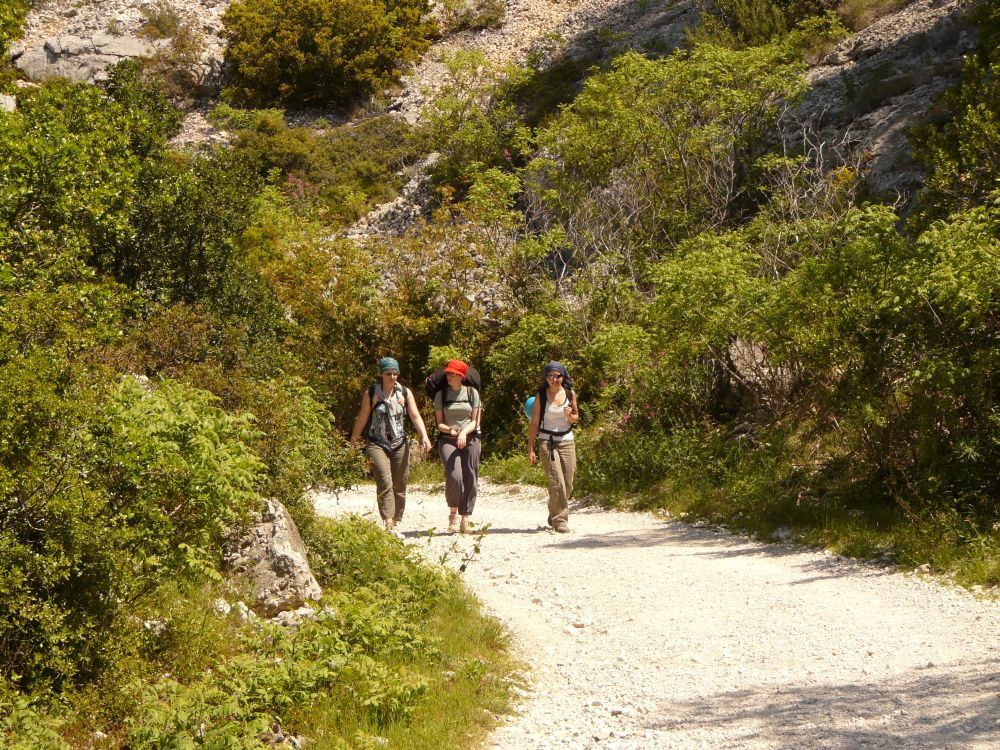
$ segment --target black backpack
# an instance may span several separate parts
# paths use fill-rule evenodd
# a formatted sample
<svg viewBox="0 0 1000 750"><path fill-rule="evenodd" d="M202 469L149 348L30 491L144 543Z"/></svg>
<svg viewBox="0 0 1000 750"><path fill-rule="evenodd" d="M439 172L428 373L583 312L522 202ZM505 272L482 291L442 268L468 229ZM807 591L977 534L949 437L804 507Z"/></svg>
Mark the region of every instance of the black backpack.
<svg viewBox="0 0 1000 750"><path fill-rule="evenodd" d="M427 376L425 383L425 392L427 396L432 403L437 393L447 388L447 377L442 367ZM481 376L477 369L469 364L466 376L463 379L463 385L470 386L476 389L480 394L482 393L481 380Z"/></svg>

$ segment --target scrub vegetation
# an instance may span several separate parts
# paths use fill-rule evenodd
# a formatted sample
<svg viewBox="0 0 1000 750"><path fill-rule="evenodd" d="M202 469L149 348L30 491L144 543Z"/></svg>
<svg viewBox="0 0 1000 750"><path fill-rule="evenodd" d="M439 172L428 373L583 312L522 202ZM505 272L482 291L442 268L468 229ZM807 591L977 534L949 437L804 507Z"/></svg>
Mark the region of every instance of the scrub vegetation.
<svg viewBox="0 0 1000 750"><path fill-rule="evenodd" d="M554 56L524 68L496 66L473 54L451 59L447 85L412 129L371 103L428 44L422 3L332 1L233 4L226 18L232 61L228 101L212 115L234 135L230 145L181 152L168 147L181 119L155 72L125 62L102 88L56 82L16 91L6 71L0 85L19 101L0 121L0 742L16 748L262 747L278 731L305 734L318 747L462 747L474 742L508 703L512 672L501 627L479 613L456 579L413 559L397 541L355 518L333 523L313 516L308 491L356 483L362 468L344 438L379 355L396 354L405 380L415 388L443 352L473 361L484 375L486 473L504 481L538 481L537 470L525 465L523 400L538 387L540 364L557 357L573 372L583 408L579 490L609 502L663 508L761 533L787 526L801 540L908 565L926 563L968 585L1000 583L1000 393L1000 184L999 11L985 2L978 15L983 41L936 121L913 136L929 177L911 212L864 200L850 154L836 164L772 136L780 112L806 90L804 61L851 24L824 3L719 2L719 15L668 58L627 53L584 70ZM213 599L232 596L219 573L224 532L244 525L266 496L283 500L297 519L327 593L321 616L294 632L214 614ZM346 240L340 230L397 193L424 156L434 151L432 212L399 238ZM365 100L373 111L343 125L287 126L282 107L318 103L357 108ZM0 11L0 48L16 37L28 5L6 3ZM547 80L557 85L551 98L532 96Z"/></svg>

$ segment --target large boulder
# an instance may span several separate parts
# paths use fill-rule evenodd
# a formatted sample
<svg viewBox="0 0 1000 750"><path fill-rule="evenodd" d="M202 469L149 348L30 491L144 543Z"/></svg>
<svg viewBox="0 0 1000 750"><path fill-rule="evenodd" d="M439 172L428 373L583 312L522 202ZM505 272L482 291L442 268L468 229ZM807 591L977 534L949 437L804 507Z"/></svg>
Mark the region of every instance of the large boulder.
<svg viewBox="0 0 1000 750"><path fill-rule="evenodd" d="M264 510L255 520L251 528L246 534L235 539L226 548L225 561L230 571L249 584L254 598L252 609L261 616L272 617L281 612L298 609L308 601L318 600L322 595L322 590L312 573L308 564L306 550L295 524L285 507L277 501L268 500Z"/></svg>

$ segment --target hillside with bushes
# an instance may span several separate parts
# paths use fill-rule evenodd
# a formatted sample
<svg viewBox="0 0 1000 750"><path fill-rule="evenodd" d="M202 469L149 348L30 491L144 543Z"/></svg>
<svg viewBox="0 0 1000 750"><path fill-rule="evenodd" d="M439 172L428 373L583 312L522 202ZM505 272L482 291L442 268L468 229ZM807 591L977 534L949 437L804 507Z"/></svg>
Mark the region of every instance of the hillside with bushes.
<svg viewBox="0 0 1000 750"><path fill-rule="evenodd" d="M775 0L675 3L660 16L643 3L607 4L565 22L573 37L536 33L490 57L474 41L498 39L524 8L476 0L340 0L211 4L219 48L207 42L193 2L128 3L94 29L88 10L25 0L0 7L0 250L0 735L10 747L260 747L284 727L306 735L317 712L344 717L318 747L372 747L452 691L464 691L480 735L510 695L502 633L480 615L457 583L359 522L315 519L308 493L355 484L363 468L345 439L360 397L385 353L398 357L404 380L415 385L444 357L462 355L484 373L487 472L524 475L522 405L547 359L566 361L584 403L579 490L608 504L665 508L762 534L789 527L800 541L909 566L926 564L966 585L1000 583L1000 292L1000 13L992 2L951 2L930 27L907 38L924 66L904 75L886 35L898 13L922 18L930 3ZM330 613L293 633L206 614L217 597L234 597L220 571L226 534L246 526L266 497L288 505L329 596ZM99 56L82 80L29 80L18 60L59 62L57 47ZM476 636L456 652L434 633L441 618L460 618ZM215 137L192 147L176 145L192 114L208 122ZM41 18L84 34L30 47ZM458 746L477 737L434 725L426 747ZM134 33L148 45L140 58L118 55L112 42ZM873 183L874 163L907 169L905 180ZM823 86L835 87L842 110L811 106ZM414 96L415 83L434 61L434 95ZM944 59L940 46L961 38L965 61ZM379 214L371 211L406 199L411 210Z"/></svg>

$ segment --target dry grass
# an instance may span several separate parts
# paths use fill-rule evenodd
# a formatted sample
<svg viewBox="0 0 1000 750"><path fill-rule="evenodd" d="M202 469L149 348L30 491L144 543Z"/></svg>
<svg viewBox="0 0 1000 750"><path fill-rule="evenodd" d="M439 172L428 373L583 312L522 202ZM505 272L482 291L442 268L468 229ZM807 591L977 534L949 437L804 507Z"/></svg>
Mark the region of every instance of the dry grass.
<svg viewBox="0 0 1000 750"><path fill-rule="evenodd" d="M837 13L847 28L853 32L859 31L866 28L879 19L904 7L910 0L843 0L837 9Z"/></svg>

